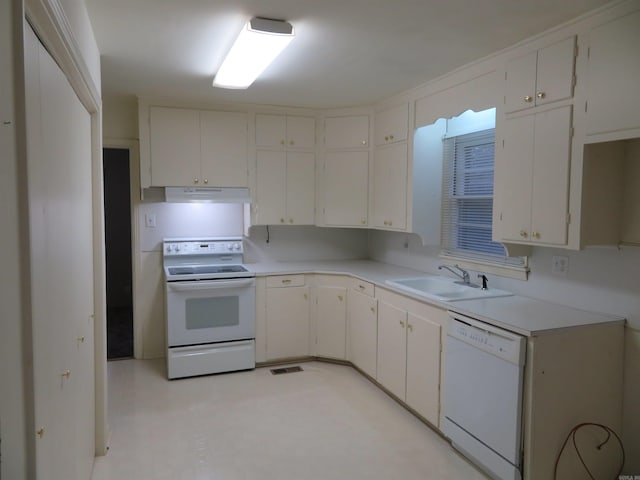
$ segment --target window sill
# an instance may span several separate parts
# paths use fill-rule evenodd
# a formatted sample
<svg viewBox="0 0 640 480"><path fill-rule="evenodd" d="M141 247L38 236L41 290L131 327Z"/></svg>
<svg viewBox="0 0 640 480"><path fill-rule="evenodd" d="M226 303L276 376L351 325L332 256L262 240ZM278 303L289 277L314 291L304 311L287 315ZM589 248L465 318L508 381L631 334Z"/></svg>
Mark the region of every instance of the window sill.
<svg viewBox="0 0 640 480"><path fill-rule="evenodd" d="M479 271L484 273L526 281L528 278L529 269L528 265L522 266L503 265L491 262L484 262L480 260L474 260L467 258L452 256L453 255L440 254L438 257L448 264L457 264L462 268L475 271Z"/></svg>

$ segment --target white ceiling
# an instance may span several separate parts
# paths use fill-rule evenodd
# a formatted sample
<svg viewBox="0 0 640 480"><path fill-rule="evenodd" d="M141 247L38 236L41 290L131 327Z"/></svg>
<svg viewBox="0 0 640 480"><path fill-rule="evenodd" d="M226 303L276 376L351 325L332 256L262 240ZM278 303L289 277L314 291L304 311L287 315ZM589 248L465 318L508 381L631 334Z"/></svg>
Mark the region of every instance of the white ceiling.
<svg viewBox="0 0 640 480"><path fill-rule="evenodd" d="M142 96L163 96L206 103L238 102L316 107L336 107L370 104L428 81L469 62L499 50L604 4L607 0L86 0L95 35L102 57L103 96L137 95ZM249 89L240 91L212 88L212 78L243 24L254 15L287 20L295 26L297 35L293 42Z"/></svg>

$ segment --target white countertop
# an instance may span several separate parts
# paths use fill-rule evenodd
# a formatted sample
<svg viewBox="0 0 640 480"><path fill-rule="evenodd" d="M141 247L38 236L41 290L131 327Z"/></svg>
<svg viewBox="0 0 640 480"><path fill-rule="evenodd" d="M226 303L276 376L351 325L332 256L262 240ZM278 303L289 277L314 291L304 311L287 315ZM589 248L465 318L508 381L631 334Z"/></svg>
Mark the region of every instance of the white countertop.
<svg viewBox="0 0 640 480"><path fill-rule="evenodd" d="M413 294L386 284L386 280L430 275L424 272L403 267L367 260L329 260L327 261L281 262L263 262L246 264L247 268L255 272L257 276L305 273L349 275L373 283L377 286L420 301L472 317L498 327L506 329L525 336L536 336L561 329L609 323L616 324L624 324L624 318L607 314L591 312L518 295L472 300L463 300L452 302L437 301Z"/></svg>

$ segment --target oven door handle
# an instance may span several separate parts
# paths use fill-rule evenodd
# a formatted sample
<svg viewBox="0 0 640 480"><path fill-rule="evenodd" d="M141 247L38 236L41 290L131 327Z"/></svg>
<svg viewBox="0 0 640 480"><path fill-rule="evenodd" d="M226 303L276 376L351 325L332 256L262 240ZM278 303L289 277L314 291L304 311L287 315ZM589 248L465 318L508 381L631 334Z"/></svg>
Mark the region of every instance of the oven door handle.
<svg viewBox="0 0 640 480"><path fill-rule="evenodd" d="M250 287L255 285L255 278L248 278L250 279L230 280L202 281L186 282L169 282L168 286L171 290L178 291L184 291L207 290L235 287Z"/></svg>

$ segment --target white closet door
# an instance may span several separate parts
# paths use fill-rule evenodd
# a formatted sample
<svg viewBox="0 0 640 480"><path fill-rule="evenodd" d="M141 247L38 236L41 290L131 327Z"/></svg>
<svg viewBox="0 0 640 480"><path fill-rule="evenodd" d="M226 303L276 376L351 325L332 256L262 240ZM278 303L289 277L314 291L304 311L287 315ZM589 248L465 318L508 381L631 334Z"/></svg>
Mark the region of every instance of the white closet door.
<svg viewBox="0 0 640 480"><path fill-rule="evenodd" d="M93 267L91 152L91 119L58 66L27 26L26 41L27 153L30 241L32 326L34 361L34 409L36 430L44 429L41 436L36 435L36 474L38 478L90 479L95 447L93 318Z"/></svg>

